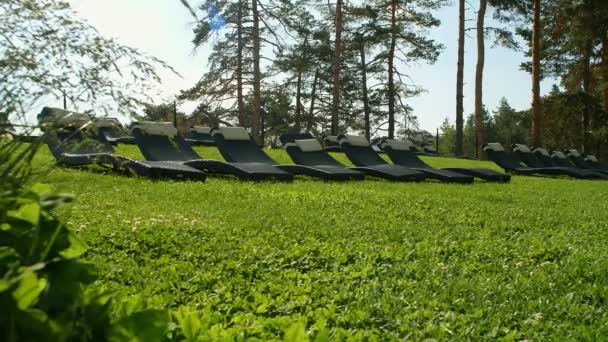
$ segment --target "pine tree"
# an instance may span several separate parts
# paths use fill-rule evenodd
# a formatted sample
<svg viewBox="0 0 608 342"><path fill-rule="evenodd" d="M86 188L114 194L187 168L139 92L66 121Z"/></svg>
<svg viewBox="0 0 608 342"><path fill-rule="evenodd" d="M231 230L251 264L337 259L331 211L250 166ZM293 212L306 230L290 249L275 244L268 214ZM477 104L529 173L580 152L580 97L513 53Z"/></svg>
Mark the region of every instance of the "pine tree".
<svg viewBox="0 0 608 342"><path fill-rule="evenodd" d="M412 61L425 61L431 63L435 62L443 46L426 36L426 30L437 26L441 23L434 17L430 11L444 5L445 1L440 0L415 2L398 0L375 0L370 5L376 13L376 38L382 42L378 52L371 61L372 64L380 64L385 65L385 78L380 79L382 86L379 94L386 102L386 113L388 128L388 138L394 138L396 130L396 116L401 113L407 120L411 112L405 102L406 98L419 94L421 89L405 82L408 76L397 67Z"/></svg>

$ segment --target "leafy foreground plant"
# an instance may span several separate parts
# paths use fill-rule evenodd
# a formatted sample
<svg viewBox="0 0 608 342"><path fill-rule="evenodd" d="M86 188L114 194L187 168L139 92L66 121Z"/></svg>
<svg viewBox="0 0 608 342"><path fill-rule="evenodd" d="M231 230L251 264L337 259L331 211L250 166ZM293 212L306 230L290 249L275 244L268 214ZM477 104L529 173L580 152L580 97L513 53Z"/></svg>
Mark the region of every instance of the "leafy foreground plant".
<svg viewBox="0 0 608 342"><path fill-rule="evenodd" d="M23 148L14 143L0 145L0 200L0 305L2 312L0 319L0 341L121 340L136 340L149 341L162 339L168 324L167 312L155 310L144 310L140 301L136 299L125 300L119 304L113 304L112 296L99 290L91 290L88 286L96 279L92 266L77 259L87 251L87 245L50 212L57 206L71 200L71 196L53 193L51 186L42 184L26 185L29 178L29 161L35 152L35 146ZM22 150L12 159L13 153Z"/></svg>

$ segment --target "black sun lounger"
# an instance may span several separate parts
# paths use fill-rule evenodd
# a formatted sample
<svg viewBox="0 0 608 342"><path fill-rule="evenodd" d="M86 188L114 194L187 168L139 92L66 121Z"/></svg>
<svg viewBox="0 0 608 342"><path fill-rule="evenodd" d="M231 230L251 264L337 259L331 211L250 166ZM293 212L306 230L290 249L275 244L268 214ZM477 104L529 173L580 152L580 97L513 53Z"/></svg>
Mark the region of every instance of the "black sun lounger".
<svg viewBox="0 0 608 342"><path fill-rule="evenodd" d="M568 151L567 156L576 166L583 169L594 170L603 174L608 174L608 170L602 170L601 168L597 168L587 161L579 151L575 149L572 149Z"/></svg>
<svg viewBox="0 0 608 342"><path fill-rule="evenodd" d="M194 146L216 146L215 141L212 136L210 127L192 126L185 136L185 141Z"/></svg>
<svg viewBox="0 0 608 342"><path fill-rule="evenodd" d="M532 152L528 146L521 144L513 144L513 151L524 164L532 168L540 168L545 169L545 173L554 172L553 175L563 175L580 179L591 179L606 178L597 173L579 169L572 167L568 167L556 166L547 151L543 149L537 149L537 153Z"/></svg>
<svg viewBox="0 0 608 342"><path fill-rule="evenodd" d="M161 178L184 179L204 181L206 177L205 173L187 166L165 162L153 162L136 160L116 154L110 143L104 140L100 140L96 134L94 124L89 116L84 114L69 112L59 109L44 107L38 118L43 124L44 138L52 154L60 165L76 167L94 164L105 165L110 165L119 170L127 170L137 175L156 179Z"/></svg>
<svg viewBox="0 0 608 342"><path fill-rule="evenodd" d="M505 150L503 146L499 143L488 143L483 146L483 150L487 153L489 159L505 170L507 172L511 172L520 174L525 175L542 174L547 175L555 175L555 171L551 170L547 170L543 168L532 168L521 164L511 157Z"/></svg>
<svg viewBox="0 0 608 342"><path fill-rule="evenodd" d="M364 180L364 174L346 167L337 161L326 152L318 141L312 135L305 133L300 134L282 134L279 138L290 157L296 165L282 165L281 168L291 173L305 175L330 180Z"/></svg>
<svg viewBox="0 0 608 342"><path fill-rule="evenodd" d="M344 152L351 162L356 165L353 169L367 174L373 176L396 181L419 181L428 178L424 173L404 166L389 164L374 151L365 137L361 136L347 135L341 135L339 140Z"/></svg>
<svg viewBox="0 0 608 342"><path fill-rule="evenodd" d="M438 156L439 154L437 150L433 146L426 144L422 146L422 151L423 149L424 154L432 156ZM414 147L415 149L415 146Z"/></svg>
<svg viewBox="0 0 608 342"><path fill-rule="evenodd" d="M596 156L592 155L587 155L584 160L587 164L588 165L602 172L608 172L608 166L604 164L601 163Z"/></svg>
<svg viewBox="0 0 608 342"><path fill-rule="evenodd" d="M526 175L532 175L536 174L547 175L563 175L562 172L553 168L535 168L522 165L508 154L500 143L488 143L483 146L484 151L488 154L489 159L491 160L501 167L507 172L511 172Z"/></svg>
<svg viewBox="0 0 608 342"><path fill-rule="evenodd" d="M122 144L134 144L134 138L124 133L124 129L120 122L115 118L109 118L94 118L95 126L99 135L103 137L105 140L113 145Z"/></svg>
<svg viewBox="0 0 608 342"><path fill-rule="evenodd" d="M565 170L571 174L567 175L577 178L587 178L608 179L608 177L600 172L595 170L589 169L583 169L576 167L572 166L560 165L557 161L553 159L551 155L546 149L542 148L537 148L532 151L534 155L540 163L546 167L551 166L555 167L559 167Z"/></svg>
<svg viewBox="0 0 608 342"><path fill-rule="evenodd" d="M338 136L337 136L326 135L322 137L325 152L343 152L343 150L339 142Z"/></svg>
<svg viewBox="0 0 608 342"><path fill-rule="evenodd" d="M243 163L237 162L227 162L202 159L183 138L178 133L177 129L169 122L139 122L133 125L132 131L138 146L146 159L154 161L169 161L189 166L199 170L203 170L211 174L226 174L249 180L290 180L293 176L271 165L247 162Z"/></svg>
<svg viewBox="0 0 608 342"><path fill-rule="evenodd" d="M574 166L563 151L554 151L551 153L551 157L555 165L559 166L568 167L572 167Z"/></svg>
<svg viewBox="0 0 608 342"><path fill-rule="evenodd" d="M247 167L252 171L261 172L265 172L272 175L275 180L291 181L293 177L292 173L287 172L282 169L283 165L279 165L273 160L261 149L243 127L222 127L212 129L211 133L216 143L218 149L226 161Z"/></svg>
<svg viewBox="0 0 608 342"><path fill-rule="evenodd" d="M401 141L386 139L379 145L387 154L394 164L409 167L415 170L420 171L426 174L428 178L434 179L445 182L464 183L471 183L475 180L472 176L466 175L449 170L437 169L431 167L419 158L415 153L410 150L416 146L410 141Z"/></svg>

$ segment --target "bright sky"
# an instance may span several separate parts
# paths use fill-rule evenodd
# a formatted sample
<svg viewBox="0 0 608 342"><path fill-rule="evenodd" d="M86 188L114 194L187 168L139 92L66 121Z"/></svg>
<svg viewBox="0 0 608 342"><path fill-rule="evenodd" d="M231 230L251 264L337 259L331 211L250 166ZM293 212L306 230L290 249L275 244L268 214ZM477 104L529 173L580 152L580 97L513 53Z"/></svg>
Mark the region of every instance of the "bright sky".
<svg viewBox="0 0 608 342"><path fill-rule="evenodd" d="M201 76L206 69L207 52L204 48L194 52L191 42L192 38L193 19L177 0L71 0L73 7L105 36L116 38L120 42L162 59L171 65L181 74L182 78L169 75L165 78L162 87L168 97L193 85ZM430 66L418 62L402 69L410 74L415 82L425 88L427 92L409 101L419 119L421 128L434 132L447 116L454 122L455 100L457 37L457 7L445 7L435 14L442 22L442 26L432 32L435 39L445 45L445 49L436 64ZM499 47L491 49L492 43L487 42L484 84L484 102L491 111L496 107L501 97L506 97L511 105L518 110L529 108L531 100L531 76L518 68L524 57L523 52L512 51ZM466 116L474 110L474 78L476 58L474 32L470 32L471 36L466 40L464 105ZM546 80L541 86L543 94L548 92L555 80ZM183 110L189 113L194 107L190 105L184 105ZM201 0L193 0L194 4Z"/></svg>

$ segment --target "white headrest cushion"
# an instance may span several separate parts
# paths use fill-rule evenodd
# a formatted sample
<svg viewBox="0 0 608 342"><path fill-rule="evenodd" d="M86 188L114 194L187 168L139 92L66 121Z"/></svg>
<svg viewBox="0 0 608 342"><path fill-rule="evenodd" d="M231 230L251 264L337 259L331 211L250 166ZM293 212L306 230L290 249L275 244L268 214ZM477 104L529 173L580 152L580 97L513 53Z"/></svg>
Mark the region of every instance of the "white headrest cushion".
<svg viewBox="0 0 608 342"><path fill-rule="evenodd" d="M352 135L344 135L344 140L349 143L353 146L369 147L370 145L366 138L364 136Z"/></svg>
<svg viewBox="0 0 608 342"><path fill-rule="evenodd" d="M498 152L504 152L505 150L503 146L499 143L488 143L484 148L484 150L492 150Z"/></svg>
<svg viewBox="0 0 608 342"><path fill-rule="evenodd" d="M210 127L196 126L192 126L190 130L197 133L204 134L210 134L211 130L211 128Z"/></svg>
<svg viewBox="0 0 608 342"><path fill-rule="evenodd" d="M596 163L600 162L599 161L596 156L592 155L588 155L585 159L592 162Z"/></svg>
<svg viewBox="0 0 608 342"><path fill-rule="evenodd" d="M232 140L249 141L250 137L245 128L241 127L222 127L218 129L222 134L223 135L225 140Z"/></svg>
<svg viewBox="0 0 608 342"><path fill-rule="evenodd" d="M295 144L299 147L301 151L306 152L312 152L321 151L322 147L320 143L315 139L307 139L305 140L295 140Z"/></svg>
<svg viewBox="0 0 608 342"><path fill-rule="evenodd" d="M415 148L415 146L410 140L400 141L390 139L385 141L386 145L390 146L392 149L402 151L410 151Z"/></svg>
<svg viewBox="0 0 608 342"><path fill-rule="evenodd" d="M115 118L96 118L95 121L95 126L99 128L109 128L118 127L120 126L120 122Z"/></svg>
<svg viewBox="0 0 608 342"><path fill-rule="evenodd" d="M515 144L513 150L513 151L518 152L526 153L530 153L531 151L529 147L525 145L521 144Z"/></svg>
<svg viewBox="0 0 608 342"><path fill-rule="evenodd" d="M86 114L78 113L74 112L60 111L55 111L52 116L48 116L42 120L46 122L51 122L55 125L60 126L65 126L80 127L85 125L91 121L91 117Z"/></svg>
<svg viewBox="0 0 608 342"><path fill-rule="evenodd" d="M550 154L546 149L542 148L536 148L534 151L539 153L545 156L550 156Z"/></svg>
<svg viewBox="0 0 608 342"><path fill-rule="evenodd" d="M556 157L560 159L567 159L567 156L561 151L554 151L552 155L552 156Z"/></svg>
<svg viewBox="0 0 608 342"><path fill-rule="evenodd" d="M140 121L135 124L133 128L138 128L148 135L158 135L173 136L177 135L177 129L173 125L173 123L169 122L158 122Z"/></svg>
<svg viewBox="0 0 608 342"><path fill-rule="evenodd" d="M85 125L91 121L91 117L87 114L72 112L60 109L54 108L47 108L47 115L39 120L43 123L49 123L53 125L66 127L68 126L77 127L81 127Z"/></svg>
<svg viewBox="0 0 608 342"><path fill-rule="evenodd" d="M572 149L567 152L569 152L568 155L571 155L575 157L580 157L581 155L579 151L575 149Z"/></svg>

